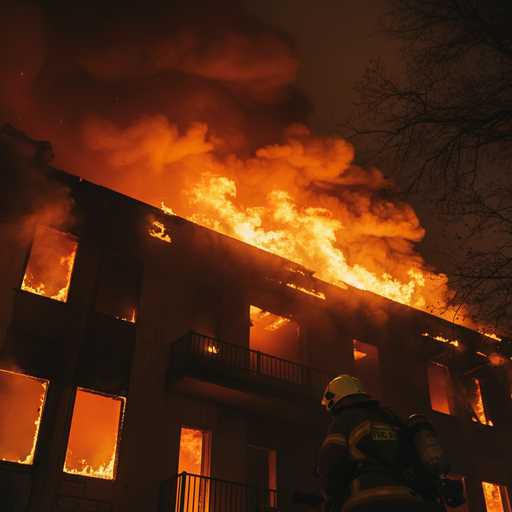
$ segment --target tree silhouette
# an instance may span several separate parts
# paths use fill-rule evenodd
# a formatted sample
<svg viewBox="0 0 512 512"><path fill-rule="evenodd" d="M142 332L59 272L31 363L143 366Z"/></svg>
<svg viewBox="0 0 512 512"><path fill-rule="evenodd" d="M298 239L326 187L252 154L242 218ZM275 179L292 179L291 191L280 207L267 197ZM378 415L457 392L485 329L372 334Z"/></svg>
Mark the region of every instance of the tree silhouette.
<svg viewBox="0 0 512 512"><path fill-rule="evenodd" d="M391 0L391 10L379 26L380 34L399 43L404 72L399 75L390 74L381 60L374 61L357 89L360 94L352 115L342 124L347 131L347 138L362 146L369 158L378 157L379 165L387 165L402 195L421 193L444 223L444 233L448 240L447 263L440 270L449 276L453 292L444 307L468 305L475 321L489 329L512 332L510 314L512 307L512 181L510 172L512 152L512 2L508 0Z"/></svg>

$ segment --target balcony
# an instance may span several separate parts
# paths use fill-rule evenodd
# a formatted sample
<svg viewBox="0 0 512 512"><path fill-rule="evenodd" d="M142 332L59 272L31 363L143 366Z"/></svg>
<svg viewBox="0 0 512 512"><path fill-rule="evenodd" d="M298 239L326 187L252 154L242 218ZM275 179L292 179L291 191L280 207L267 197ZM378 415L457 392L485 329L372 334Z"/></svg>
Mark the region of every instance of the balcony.
<svg viewBox="0 0 512 512"><path fill-rule="evenodd" d="M291 504L291 493L259 488L217 479L188 474L184 472L160 484L158 512L307 512L311 512L311 507L304 504Z"/></svg>
<svg viewBox="0 0 512 512"><path fill-rule="evenodd" d="M242 392L244 396L241 402L248 404L247 394L274 400L319 412L323 409L320 404L322 392L335 375L326 372L218 340L189 331L187 334L172 344L170 352L170 363L167 377L169 387L180 391L191 390L198 386L197 381L223 388L223 391L215 392L216 398ZM186 385L179 385L184 379L188 381ZM205 386L197 392L206 393ZM196 380L191 384L190 379Z"/></svg>

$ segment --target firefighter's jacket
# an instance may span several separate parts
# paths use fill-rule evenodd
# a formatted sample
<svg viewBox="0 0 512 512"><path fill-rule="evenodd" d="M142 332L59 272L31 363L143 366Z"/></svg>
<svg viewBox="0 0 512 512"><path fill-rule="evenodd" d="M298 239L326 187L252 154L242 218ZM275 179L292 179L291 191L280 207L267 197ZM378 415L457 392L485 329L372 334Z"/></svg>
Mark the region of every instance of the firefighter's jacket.
<svg viewBox="0 0 512 512"><path fill-rule="evenodd" d="M411 500L411 511L416 508L412 502L423 501L420 497L415 495L395 477L393 470L385 467L382 460L372 456L372 452L377 454L399 470L400 458L402 454L394 429L376 409L374 405L363 402L342 408L331 423L326 437L320 449L317 466L327 507L342 502L343 506L335 509L345 512L357 505L385 500Z"/></svg>

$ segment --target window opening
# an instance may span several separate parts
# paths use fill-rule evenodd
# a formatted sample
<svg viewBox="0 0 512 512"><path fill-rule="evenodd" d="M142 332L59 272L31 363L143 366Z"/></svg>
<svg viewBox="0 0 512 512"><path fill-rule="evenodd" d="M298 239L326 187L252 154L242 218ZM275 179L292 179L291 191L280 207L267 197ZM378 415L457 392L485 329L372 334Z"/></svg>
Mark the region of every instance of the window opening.
<svg viewBox="0 0 512 512"><path fill-rule="evenodd" d="M355 370L356 376L362 383L369 395L376 399L382 399L382 390L380 369L378 348L374 346L357 340L353 340L353 346Z"/></svg>
<svg viewBox="0 0 512 512"><path fill-rule="evenodd" d="M427 373L430 395L431 409L446 414L456 416L456 412L455 397L452 383L449 372L447 367L435 362L427 363Z"/></svg>
<svg viewBox="0 0 512 512"><path fill-rule="evenodd" d="M63 302L67 301L69 289L78 243L77 238L39 225L36 230L21 288L22 290Z"/></svg>
<svg viewBox="0 0 512 512"><path fill-rule="evenodd" d="M486 512L511 512L508 494L506 486L502 485L485 482L482 482L483 491L486 505Z"/></svg>
<svg viewBox="0 0 512 512"><path fill-rule="evenodd" d="M30 465L33 463L41 419L46 398L48 381L17 373L0 370L0 458L5 461L13 462Z"/></svg>
<svg viewBox="0 0 512 512"><path fill-rule="evenodd" d="M64 466L64 471L68 473L111 480L115 479L116 462L119 449L119 442L125 401L123 397L105 395L79 388L76 395Z"/></svg>
<svg viewBox="0 0 512 512"><path fill-rule="evenodd" d="M183 426L181 430L179 459L178 468L178 474L186 472L187 476L182 479L177 491L177 506L181 510L188 512L208 512L210 493L209 481L201 477L210 477L210 464L211 432L190 428Z"/></svg>
<svg viewBox="0 0 512 512"><path fill-rule="evenodd" d="M300 328L298 324L290 319L263 310L255 306L250 306L250 349L293 362L298 363L300 362L299 348Z"/></svg>
<svg viewBox="0 0 512 512"><path fill-rule="evenodd" d="M483 384L479 379L473 378L469 378L466 382L466 402L469 418L473 421L486 425L493 426L493 424L485 410L484 405L482 385Z"/></svg>
<svg viewBox="0 0 512 512"><path fill-rule="evenodd" d="M457 480L461 482L463 490L463 495L466 500L467 501L463 504L458 506L457 508L457 512L470 512L470 511L467 500L466 485L465 480L467 479L463 476L462 476L455 474L449 473L447 476L448 479L453 480Z"/></svg>
<svg viewBox="0 0 512 512"><path fill-rule="evenodd" d="M102 258L94 307L95 311L125 321L135 323L138 308L142 270L141 264L132 258L108 252L105 252Z"/></svg>

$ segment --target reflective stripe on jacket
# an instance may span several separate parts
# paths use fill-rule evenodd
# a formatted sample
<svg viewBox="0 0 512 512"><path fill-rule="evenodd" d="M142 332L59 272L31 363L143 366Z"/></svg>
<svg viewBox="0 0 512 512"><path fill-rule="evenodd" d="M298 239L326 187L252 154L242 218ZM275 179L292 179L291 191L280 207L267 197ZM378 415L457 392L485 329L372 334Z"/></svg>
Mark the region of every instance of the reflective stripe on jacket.
<svg viewBox="0 0 512 512"><path fill-rule="evenodd" d="M411 506L415 501L424 501L412 493L410 489L401 483L390 468L385 468L382 463L370 454L375 453L398 470L400 458L402 454L395 431L380 414L364 403L346 407L333 420L319 452L317 468L319 472L326 505L331 506L343 499L343 512L349 511L351 507L363 503L384 500L411 500ZM367 470L354 472L366 468Z"/></svg>

